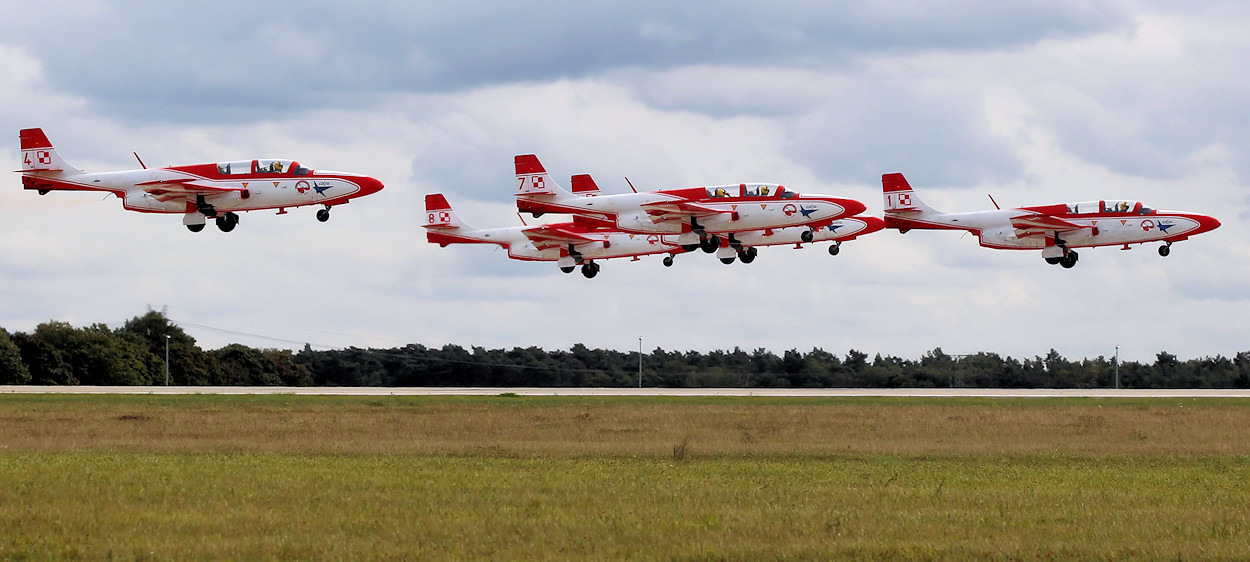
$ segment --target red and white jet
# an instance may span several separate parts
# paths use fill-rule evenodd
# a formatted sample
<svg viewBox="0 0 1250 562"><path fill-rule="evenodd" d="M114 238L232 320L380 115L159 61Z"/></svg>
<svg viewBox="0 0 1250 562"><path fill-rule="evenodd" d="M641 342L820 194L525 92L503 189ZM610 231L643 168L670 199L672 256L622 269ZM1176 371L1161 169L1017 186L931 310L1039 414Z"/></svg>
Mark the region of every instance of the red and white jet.
<svg viewBox="0 0 1250 562"><path fill-rule="evenodd" d="M829 241L834 242L828 248L829 255L839 255L841 243L884 229L883 219L869 216L855 216L835 220L816 228L805 226L733 232L720 239L720 246L715 250L716 256L723 264L731 264L736 260L746 264L752 263L758 254L757 246L794 245L796 249L802 248L802 244ZM571 180L573 193L590 196L599 193L599 188L589 174L574 175ZM590 224L598 224L607 228L614 226L613 222L600 216L573 215ZM668 267L673 262L670 257L664 261Z"/></svg>
<svg viewBox="0 0 1250 562"><path fill-rule="evenodd" d="M582 274L587 278L594 278L601 268L595 260L628 257L636 259L640 256L655 254L668 254L663 261L666 266L672 266L672 254L684 252L677 244L666 241L666 237L657 234L643 235L603 229L579 217L570 222L531 226L484 229L476 228L462 221L442 194L428 194L425 199L427 215L427 241L444 247L450 244L471 243L486 243L498 245L506 249L510 258L529 261L554 261L564 273L570 273L580 264Z"/></svg>
<svg viewBox="0 0 1250 562"><path fill-rule="evenodd" d="M321 222L328 220L330 207L382 190L383 184L376 179L358 174L310 169L293 160L269 159L248 160L110 172L88 173L70 166L58 153L41 129L22 129L19 134L22 153L22 182L25 189L37 190L42 196L55 190L111 192L121 199L125 209L142 212L183 214L183 225L193 232L201 231L210 217L224 233L233 230L240 220L235 211L277 209L279 214L286 214L286 208L308 205L323 205L316 215Z"/></svg>
<svg viewBox="0 0 1250 562"><path fill-rule="evenodd" d="M518 210L539 216L545 213L568 213L599 218L616 230L644 234L677 234L677 241L687 252L700 247L707 253L717 252L722 246L721 234L728 240L740 233L803 226L799 239L805 242L814 241L815 231L837 220L864 212L867 208L859 201L820 195L801 195L778 184L756 183L726 185L583 197L565 190L555 183L534 154L515 156L517 183L516 199Z"/></svg>
<svg viewBox="0 0 1250 562"><path fill-rule="evenodd" d="M1157 210L1131 200L1108 200L960 213L944 213L927 206L914 191L901 173L882 175L886 227L905 232L911 229L948 229L969 231L977 235L982 246L998 249L1040 249L1045 262L1071 268L1078 262L1078 253L1072 248L1122 245L1127 250L1130 244L1164 241L1158 250L1161 256L1169 256L1171 244L1220 227L1220 221L1207 215L1185 212Z"/></svg>

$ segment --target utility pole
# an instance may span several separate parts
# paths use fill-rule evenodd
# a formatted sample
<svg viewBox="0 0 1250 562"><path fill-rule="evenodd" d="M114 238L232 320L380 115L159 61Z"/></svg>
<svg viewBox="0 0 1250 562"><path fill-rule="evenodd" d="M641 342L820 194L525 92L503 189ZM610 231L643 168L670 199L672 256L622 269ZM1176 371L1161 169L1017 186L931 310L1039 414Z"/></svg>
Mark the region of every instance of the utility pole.
<svg viewBox="0 0 1250 562"><path fill-rule="evenodd" d="M639 361L638 372L638 385L640 389L642 386L642 345L643 337L638 337L639 342L638 357Z"/></svg>
<svg viewBox="0 0 1250 562"><path fill-rule="evenodd" d="M1120 388L1119 381L1119 363L1118 354L1120 345L1115 346L1115 387L1117 390Z"/></svg>
<svg viewBox="0 0 1250 562"><path fill-rule="evenodd" d="M169 384L170 369L169 368L169 347L170 335L166 333L165 338L165 385L168 386Z"/></svg>

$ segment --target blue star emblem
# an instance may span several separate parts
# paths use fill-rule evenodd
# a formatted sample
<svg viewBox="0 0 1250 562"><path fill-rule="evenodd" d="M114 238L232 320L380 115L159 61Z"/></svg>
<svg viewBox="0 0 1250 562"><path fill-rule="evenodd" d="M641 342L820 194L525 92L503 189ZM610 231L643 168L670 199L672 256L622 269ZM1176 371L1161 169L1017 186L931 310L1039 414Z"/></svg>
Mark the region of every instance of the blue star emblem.
<svg viewBox="0 0 1250 562"><path fill-rule="evenodd" d="M1175 225L1172 223L1163 223L1161 222L1156 225L1160 231L1166 233L1168 229Z"/></svg>
<svg viewBox="0 0 1250 562"><path fill-rule="evenodd" d="M827 228L831 233L836 232L836 229L840 228L843 224L833 224L831 223Z"/></svg>
<svg viewBox="0 0 1250 562"><path fill-rule="evenodd" d="M313 184L313 188L318 194L323 195L325 191L333 187L328 183L323 184L320 182L316 182Z"/></svg>
<svg viewBox="0 0 1250 562"><path fill-rule="evenodd" d="M807 209L800 206L799 211L803 216L805 218L809 217L813 213L816 211L816 208Z"/></svg>

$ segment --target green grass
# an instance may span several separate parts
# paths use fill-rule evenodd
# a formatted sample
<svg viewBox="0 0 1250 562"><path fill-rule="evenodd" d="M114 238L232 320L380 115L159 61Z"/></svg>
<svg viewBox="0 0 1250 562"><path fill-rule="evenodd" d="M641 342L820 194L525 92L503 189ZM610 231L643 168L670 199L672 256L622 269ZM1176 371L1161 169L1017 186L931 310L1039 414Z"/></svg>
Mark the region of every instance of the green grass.
<svg viewBox="0 0 1250 562"><path fill-rule="evenodd" d="M1241 559L1250 551L1250 400L1036 400L483 397L132 396L0 396L0 559L729 559Z"/></svg>
<svg viewBox="0 0 1250 562"><path fill-rule="evenodd" d="M125 558L645 558L685 559L834 558L1240 558L1250 542L1250 460L1243 458L1097 458L1054 456L967 458L903 457L814 457L673 461L628 458L512 459L486 457L182 454L84 452L0 454L0 559Z"/></svg>

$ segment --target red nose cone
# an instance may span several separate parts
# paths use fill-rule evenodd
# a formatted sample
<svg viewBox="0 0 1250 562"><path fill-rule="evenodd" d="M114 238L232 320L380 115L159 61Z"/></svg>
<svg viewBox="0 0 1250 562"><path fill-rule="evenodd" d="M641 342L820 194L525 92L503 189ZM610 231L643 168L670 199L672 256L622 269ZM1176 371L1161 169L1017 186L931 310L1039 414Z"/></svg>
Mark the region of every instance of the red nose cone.
<svg viewBox="0 0 1250 562"><path fill-rule="evenodd" d="M867 210L866 206L862 203L856 200L844 199L846 200L839 200L841 205L846 208L847 214L849 216L859 215Z"/></svg>
<svg viewBox="0 0 1250 562"><path fill-rule="evenodd" d="M1198 221L1200 226L1199 228L1200 232L1207 232L1215 229L1222 225L1220 221L1213 217L1204 215L1199 215L1195 217Z"/></svg>
<svg viewBox="0 0 1250 562"><path fill-rule="evenodd" d="M384 186L380 181L371 177L362 177L360 180L361 190L362 188L361 196L372 194L382 190Z"/></svg>

